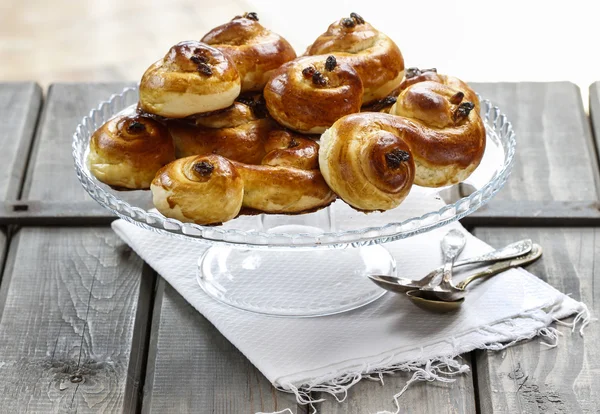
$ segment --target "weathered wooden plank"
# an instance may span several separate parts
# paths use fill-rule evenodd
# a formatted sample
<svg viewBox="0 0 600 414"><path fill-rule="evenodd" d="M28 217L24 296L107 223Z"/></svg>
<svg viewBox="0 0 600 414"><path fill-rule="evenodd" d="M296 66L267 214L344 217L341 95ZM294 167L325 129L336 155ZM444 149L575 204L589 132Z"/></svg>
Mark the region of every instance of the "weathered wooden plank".
<svg viewBox="0 0 600 414"><path fill-rule="evenodd" d="M23 201L19 200L6 202L0 205L0 225L11 225L9 224L43 226L50 225L71 226L94 225L108 225L118 217L109 210L106 209L89 197L87 200L74 202L60 201Z"/></svg>
<svg viewBox="0 0 600 414"><path fill-rule="evenodd" d="M190 305L164 280L160 279L158 283L149 349L147 371L142 409L142 413L189 412L204 414L272 412L289 408L295 413L306 413L306 407L297 405L294 395L275 390L264 376L207 320Z"/></svg>
<svg viewBox="0 0 600 414"><path fill-rule="evenodd" d="M25 172L25 168L42 100L42 92L40 86L32 82L23 82L19 83L0 83L0 141L0 162L3 172L0 176L0 200L13 199L18 198L22 182Z"/></svg>
<svg viewBox="0 0 600 414"><path fill-rule="evenodd" d="M600 149L600 80L590 85L589 92L589 108L590 118L592 122L592 129L594 134L597 151L596 153L598 156L598 149Z"/></svg>
<svg viewBox="0 0 600 414"><path fill-rule="evenodd" d="M399 399L400 413L449 413L464 414L476 412L475 394L472 374L457 375L455 383L427 382L413 383ZM359 414L380 412L384 411L394 413L397 409L392 397L395 393L400 391L411 377L413 373L401 373L393 375L384 376L385 386L378 382L363 380L349 390L347 400L340 404L326 395L315 394L317 398L323 397L328 399L318 405L318 412L324 414ZM471 354L464 356L463 362L471 366Z"/></svg>
<svg viewBox="0 0 600 414"><path fill-rule="evenodd" d="M45 106L43 110L23 192L23 199L54 201L54 200L69 201L89 200L89 197L80 184L74 173L74 163L72 158L71 149L72 136L79 122L92 109L97 107L101 101L107 100L112 94L120 92L127 85L116 83L103 84L99 83L87 84L54 84L50 86ZM50 187L48 183L55 184Z"/></svg>
<svg viewBox="0 0 600 414"><path fill-rule="evenodd" d="M595 226L600 224L600 203L587 201L525 201L495 200L461 220L462 224L468 226L492 225L505 226Z"/></svg>
<svg viewBox="0 0 600 414"><path fill-rule="evenodd" d="M37 412L136 412L142 395L140 385L145 366L148 326L155 275L109 228L72 227L68 228L23 228L12 241L0 291L0 363L0 412L32 411ZM14 205L29 206L27 199L63 204L80 200L91 202L75 177L70 147L72 133L79 119L101 100L122 87L114 85L59 85L51 88L37 132L37 137L27 173L23 203ZM30 204L35 212L36 202Z"/></svg>
<svg viewBox="0 0 600 414"><path fill-rule="evenodd" d="M568 82L542 83L525 82L521 83L472 83L474 89L484 97L500 107L512 123L515 129L517 140L516 160L512 174L505 186L489 204L499 200L520 201L578 201L593 202L598 201L598 165L593 146L593 142L588 120L584 111L580 92L577 86ZM516 203L511 210L517 209L522 210Z"/></svg>
<svg viewBox="0 0 600 414"><path fill-rule="evenodd" d="M142 262L109 228L24 228L13 238L0 291L0 412L134 412L140 395L139 381L145 358L144 351L147 319L152 288L153 277L141 278Z"/></svg>
<svg viewBox="0 0 600 414"><path fill-rule="evenodd" d="M556 326L565 336L560 338L558 347L550 349L540 344L540 340L536 339L508 348L503 352L477 351L476 358L480 413L597 413L600 406L600 347L600 331L593 325L588 327L583 337L564 326ZM600 285L593 283L600 275L600 267L594 265L600 254L600 229L594 228L513 228L509 229L489 228L477 228L475 234L492 245L499 246L528 236L542 245L544 252L542 259L529 267L530 271L561 291L572 294L573 298L587 304L596 316L600 311Z"/></svg>
<svg viewBox="0 0 600 414"><path fill-rule="evenodd" d="M600 203L596 202L566 201L519 201L516 205L514 201L499 200L484 207L461 220L463 225L470 226L486 225L517 226L593 226L600 224ZM107 225L118 217L93 200L89 199L84 201L71 202L59 201L8 201L0 205L0 225L18 224L23 225L52 225L69 226L92 225Z"/></svg>

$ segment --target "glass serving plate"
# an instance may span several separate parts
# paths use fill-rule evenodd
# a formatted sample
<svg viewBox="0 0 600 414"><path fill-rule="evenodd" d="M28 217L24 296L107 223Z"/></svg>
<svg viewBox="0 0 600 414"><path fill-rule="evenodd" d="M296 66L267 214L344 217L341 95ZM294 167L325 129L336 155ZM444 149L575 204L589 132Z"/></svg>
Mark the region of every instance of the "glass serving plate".
<svg viewBox="0 0 600 414"><path fill-rule="evenodd" d="M127 88L102 103L80 122L74 134L72 147L76 173L82 185L94 200L124 220L151 231L193 242L198 242L199 262L196 276L200 286L209 296L235 307L259 313L282 316L321 316L350 310L368 304L386 293L368 280L367 274L396 274L396 263L383 244L432 230L464 217L473 212L490 200L504 185L511 171L516 144L513 128L504 114L487 100L481 101L481 114L484 120L487 134L486 151L480 166L465 182L446 188L431 189L414 186L407 198L398 208L384 212L362 213L351 208L340 199L321 211L298 215L272 215L242 216L218 226L203 226L164 217L153 208L151 191L118 191L98 181L90 172L86 162L91 134L110 118L139 101L137 88Z"/></svg>

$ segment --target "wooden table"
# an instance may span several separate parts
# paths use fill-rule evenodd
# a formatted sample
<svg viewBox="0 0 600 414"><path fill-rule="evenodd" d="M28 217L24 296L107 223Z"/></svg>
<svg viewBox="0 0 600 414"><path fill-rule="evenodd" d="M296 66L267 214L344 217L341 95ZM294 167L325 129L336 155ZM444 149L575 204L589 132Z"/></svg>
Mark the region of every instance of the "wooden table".
<svg viewBox="0 0 600 414"><path fill-rule="evenodd" d="M0 195L4 202L0 211L0 261L3 265L0 293L0 413L37 412L251 413L291 408L294 413L308 412L289 394L278 392L215 328L134 254L107 226L113 218L87 196L75 177L70 147L72 134L79 120L102 100L123 88L123 84L52 84L45 98L35 83L0 84L0 162L6 172L0 176ZM496 246L527 236L541 243L546 255L529 270L557 288L586 303L597 316L600 312L600 285L593 282L600 272L594 261L600 256L600 179L596 147L600 142L600 83L590 87L590 119L585 115L579 89L569 82L473 84L476 90L500 106L516 127L518 149L513 173L506 186L489 205L463 221L477 236ZM462 356L473 371L451 384L421 383L413 385L400 400L401 412L420 413L579 413L600 412L600 330L592 324L583 338L566 327L557 327L564 334L557 348L547 349L536 339L498 352L478 351ZM365 380L351 389L346 403L326 402L319 404L319 413L363 413L395 408L391 396L403 386L410 374L387 377L385 386Z"/></svg>

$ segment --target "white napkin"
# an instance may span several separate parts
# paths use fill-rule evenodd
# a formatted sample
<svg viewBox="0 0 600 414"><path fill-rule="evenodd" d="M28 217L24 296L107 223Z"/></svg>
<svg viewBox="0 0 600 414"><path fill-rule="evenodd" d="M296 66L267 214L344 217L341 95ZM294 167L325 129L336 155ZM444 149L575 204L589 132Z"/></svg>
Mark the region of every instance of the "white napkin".
<svg viewBox="0 0 600 414"><path fill-rule="evenodd" d="M265 316L238 310L213 300L204 293L197 283L195 275L198 257L205 246L142 229L119 219L113 223L113 230L191 304L208 319L278 388L295 393L300 403L311 403L308 393L315 390L344 395L347 388L368 374L392 372L396 370L414 370L413 380L438 378L443 379L442 371L464 372L469 368L453 358L477 348L500 349L515 341L530 338L541 334L556 340L556 329L548 327L554 320L578 313L578 320L587 323L589 315L585 306L555 289L523 269L513 269L479 284L474 285L463 307L455 314L432 314L417 308L405 298L389 293L373 303L357 310L324 317L291 319ZM467 243L461 257L474 256L491 250L488 245L466 232L459 223L451 225L401 241L385 244L398 263L403 263L402 276L417 280L441 263L439 248L440 240L451 227L461 229L467 236Z"/></svg>

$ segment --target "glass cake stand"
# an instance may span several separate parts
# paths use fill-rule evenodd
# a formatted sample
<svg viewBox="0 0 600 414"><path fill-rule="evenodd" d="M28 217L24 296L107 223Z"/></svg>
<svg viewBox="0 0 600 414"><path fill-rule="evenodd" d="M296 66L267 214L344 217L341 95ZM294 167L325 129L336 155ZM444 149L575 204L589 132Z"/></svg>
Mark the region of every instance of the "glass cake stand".
<svg viewBox="0 0 600 414"><path fill-rule="evenodd" d="M396 275L396 262L383 244L438 228L468 215L489 201L504 185L511 171L516 146L514 130L504 114L487 100L482 100L481 107L487 133L486 151L480 166L464 183L441 189L430 189L414 186L406 200L397 208L389 211L366 214L356 211L340 200L317 212L299 215L275 215L241 216L220 226L202 226L164 217L153 208L150 191L118 191L98 181L90 172L86 161L91 134L110 118L138 101L137 88L125 88L122 93L112 96L83 118L74 135L72 147L77 177L92 198L121 218L145 229L198 244L198 267L195 275L201 288L212 298L240 309L269 315L303 317L328 315L361 307L381 297L385 292L367 279L368 274Z"/></svg>

